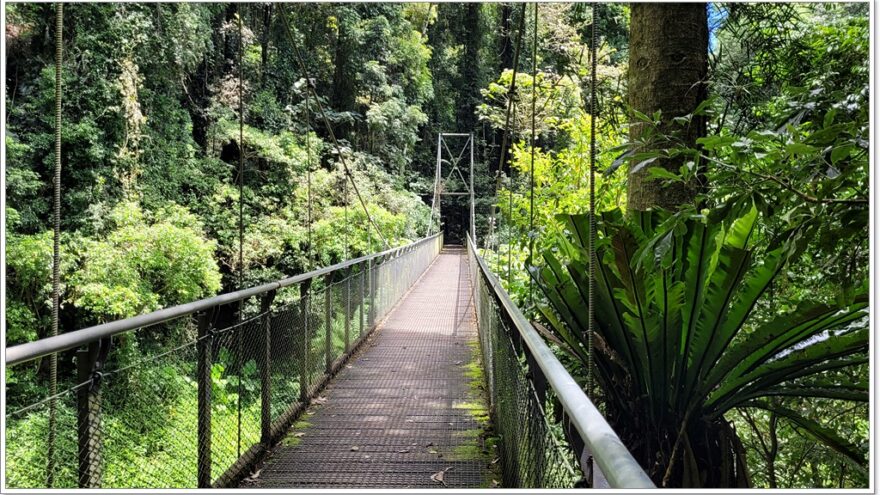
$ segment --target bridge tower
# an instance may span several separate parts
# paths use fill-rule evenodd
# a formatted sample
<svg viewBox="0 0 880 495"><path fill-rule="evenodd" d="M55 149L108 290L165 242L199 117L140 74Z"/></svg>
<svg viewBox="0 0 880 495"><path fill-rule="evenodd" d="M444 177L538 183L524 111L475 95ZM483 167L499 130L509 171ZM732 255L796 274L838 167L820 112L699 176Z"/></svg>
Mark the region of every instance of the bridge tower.
<svg viewBox="0 0 880 495"><path fill-rule="evenodd" d="M438 229L442 228L441 216L442 206L442 198L446 196L459 197L468 196L469 215L468 220L468 233L476 242L475 225L474 186L474 141L472 133L442 133L438 134L436 157L435 177L429 231L433 231L435 216L436 211ZM469 172L466 180L462 169L466 167ZM444 164L448 166L448 171L444 173ZM466 162L465 153L469 153ZM457 153L452 152L457 149Z"/></svg>

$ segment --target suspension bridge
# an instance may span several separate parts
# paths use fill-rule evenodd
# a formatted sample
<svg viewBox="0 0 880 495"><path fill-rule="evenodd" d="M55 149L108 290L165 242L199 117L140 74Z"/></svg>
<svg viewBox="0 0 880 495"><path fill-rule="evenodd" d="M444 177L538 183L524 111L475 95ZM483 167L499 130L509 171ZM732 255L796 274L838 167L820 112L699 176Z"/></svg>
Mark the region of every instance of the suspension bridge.
<svg viewBox="0 0 880 495"><path fill-rule="evenodd" d="M6 348L6 380L26 367L40 369L47 362L51 378L47 394L31 393L25 407L5 411L7 425L30 417L33 429L7 430L6 488L271 488L578 487L649 488L655 487L598 410L505 291L477 250L474 205L474 137L464 133L439 133L429 235L405 246L390 248L365 205L310 79L306 77L306 104L312 98L349 181L366 215L369 225L389 249L277 281L70 332L58 333L61 134L61 4L56 14L56 80L55 253L53 267L53 330L49 337ZM468 219L442 225L444 196L468 197ZM286 17L282 16L301 71L307 73ZM243 104L239 72L239 143L243 143ZM514 59L518 58L526 10L523 3ZM595 22L591 53L595 80ZM239 188L243 174L243 153L239 153ZM239 207L239 250L244 231ZM9 450L9 445L30 445L30 449ZM596 167L592 140L591 175Z"/></svg>
<svg viewBox="0 0 880 495"><path fill-rule="evenodd" d="M58 421L53 473L57 486L120 488L182 487L413 487L551 487L602 486L636 488L653 486L603 417L516 306L488 268L468 234L466 246L443 246L443 234L435 234L411 244L259 286L7 348L6 363L11 368L56 353L77 363L75 385L19 411L7 411L7 416L46 413L50 399L69 405L77 417ZM154 351L118 368L104 367L121 340L173 330L192 329L193 338L182 346ZM117 457L117 429L162 422L157 438L137 456ZM152 379L154 417L127 417L117 414L128 388ZM162 383L173 375L192 383L190 398L168 395ZM165 457L170 444L185 444L192 455L179 459ZM6 442L29 441L37 451L45 452L45 437L8 437ZM144 365L159 363L169 372L162 376L143 376ZM245 309L244 318L221 318L229 307ZM6 472L7 486L15 488L16 473ZM236 383L222 383L220 371L236 378ZM128 479L132 486L115 485L117 479Z"/></svg>
<svg viewBox="0 0 880 495"><path fill-rule="evenodd" d="M585 487L650 488L654 485L577 382L514 303L482 257L474 241L473 135L439 134L430 235L415 242L273 282L6 348L7 374L50 358L59 360L59 390L6 413L7 424L34 417L41 428L8 434L6 442L30 444L33 450L7 449L6 487L74 488L394 488ZM444 244L443 197L466 196L469 202L469 217L458 234L465 244ZM46 476L21 472L23 465Z"/></svg>

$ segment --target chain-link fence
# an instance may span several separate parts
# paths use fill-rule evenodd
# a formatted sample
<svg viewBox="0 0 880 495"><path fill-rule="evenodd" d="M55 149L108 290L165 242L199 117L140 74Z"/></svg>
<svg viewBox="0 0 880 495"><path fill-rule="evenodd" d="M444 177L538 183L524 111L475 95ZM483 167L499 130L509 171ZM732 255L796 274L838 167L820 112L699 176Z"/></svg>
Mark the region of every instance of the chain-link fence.
<svg viewBox="0 0 880 495"><path fill-rule="evenodd" d="M234 485L310 403L323 386L438 255L443 237L433 236L409 245L266 285L76 332L7 349L6 457L4 461L7 488L74 487L133 488L178 488ZM58 352L58 395L46 395L45 356Z"/></svg>
<svg viewBox="0 0 880 495"><path fill-rule="evenodd" d="M472 241L468 240L468 252L482 352L486 368L491 414L499 442L499 459L504 486L526 488L620 487L634 488L654 486L619 440L530 324L516 308L478 253ZM607 479L600 466L614 466L617 470ZM587 425L593 428L593 435L586 434Z"/></svg>

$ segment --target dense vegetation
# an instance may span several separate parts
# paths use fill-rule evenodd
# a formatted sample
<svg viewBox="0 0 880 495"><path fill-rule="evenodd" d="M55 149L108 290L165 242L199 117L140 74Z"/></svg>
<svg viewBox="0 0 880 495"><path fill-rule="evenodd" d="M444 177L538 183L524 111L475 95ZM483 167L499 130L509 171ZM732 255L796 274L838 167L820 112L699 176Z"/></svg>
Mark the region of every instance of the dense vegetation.
<svg viewBox="0 0 880 495"><path fill-rule="evenodd" d="M390 244L402 245L427 233L437 132L474 132L476 139L477 236L488 260L578 379L587 382L586 295L590 120L590 5L541 3L534 26L532 8L513 4L80 4L65 8L62 201L62 332L125 317L301 272L383 248L345 175L346 162L374 221ZM633 109L648 104L628 96L628 85L640 84L638 67L630 66L631 40L645 29L628 4L597 5L599 44L597 104L599 271L607 282L597 290L595 398L656 483L689 486L843 487L867 485L868 379L865 305L868 273L868 16L865 4L711 4L697 98L675 104L691 107L679 115ZM6 7L6 345L47 336L51 312L54 7L50 4L12 4ZM9 408L18 408L45 396L45 363L7 370ZM122 341L116 364L187 341L191 329L173 328L163 334ZM142 371L164 377L165 394L180 396L179 410L192 413L190 382L169 376L168 367ZM10 426L7 440L45 433L45 416L35 415ZM671 191L683 191L662 211L640 212L647 199ZM455 211L468 205L450 199L443 209L447 232L460 237ZM125 402L129 418L149 412L151 390ZM215 370L216 395L238 378L220 366ZM40 486L41 470L31 468L16 484ZM147 448L161 432L150 431L123 456ZM307 85L313 85L331 126L327 128ZM66 408L58 420L70 431L76 415ZM239 263L239 204L245 226ZM505 131L512 147L499 167Z"/></svg>
<svg viewBox="0 0 880 495"><path fill-rule="evenodd" d="M640 112L619 103L627 94L618 87L625 73L630 84L638 70L616 54L637 49L604 30L599 61L597 260L594 393L617 430L659 486L845 487L867 485L868 419L867 315L868 247L868 23L862 5L802 5L711 5L708 18L711 31L707 79L681 80L680 88L705 86L705 97L680 113ZM589 124L584 102L552 119L556 132L541 126L534 149L529 140L530 95L516 109L518 129L524 129L513 154L511 178L498 194L501 223L487 256L509 288L532 313L581 381L588 384L589 209L587 183ZM568 65L557 74L561 80L586 73L584 66ZM653 200L672 211L648 213L637 211ZM652 24L663 26L666 7L648 15ZM534 212L530 212L530 167L534 166ZM633 174L648 175L650 182L632 188ZM554 55L538 52L540 68ZM603 24L617 18L602 8ZM529 277L520 266L536 264ZM573 37L573 54L584 49ZM640 26L632 24L630 41Z"/></svg>

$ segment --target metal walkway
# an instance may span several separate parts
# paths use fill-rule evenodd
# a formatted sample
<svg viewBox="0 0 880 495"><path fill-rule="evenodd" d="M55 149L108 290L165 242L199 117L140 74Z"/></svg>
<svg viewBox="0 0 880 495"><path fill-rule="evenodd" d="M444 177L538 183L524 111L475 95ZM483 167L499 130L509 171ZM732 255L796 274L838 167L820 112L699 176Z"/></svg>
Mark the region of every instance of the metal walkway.
<svg viewBox="0 0 880 495"><path fill-rule="evenodd" d="M494 451L486 426L487 418L474 309L465 250L447 247L365 344L362 351L343 368L252 476L241 483L241 487L264 488L299 487L343 488L348 487L380 488L453 487L460 488L492 486L498 477L492 474Z"/></svg>

